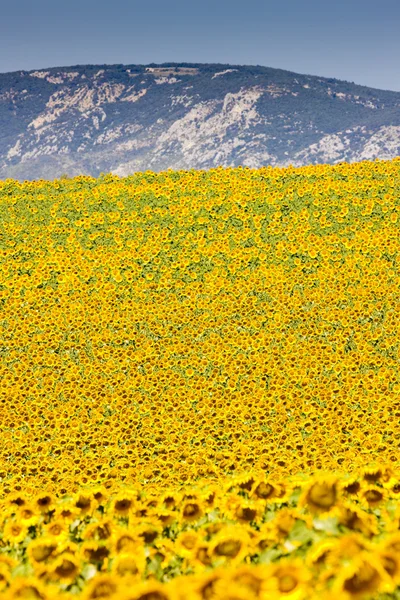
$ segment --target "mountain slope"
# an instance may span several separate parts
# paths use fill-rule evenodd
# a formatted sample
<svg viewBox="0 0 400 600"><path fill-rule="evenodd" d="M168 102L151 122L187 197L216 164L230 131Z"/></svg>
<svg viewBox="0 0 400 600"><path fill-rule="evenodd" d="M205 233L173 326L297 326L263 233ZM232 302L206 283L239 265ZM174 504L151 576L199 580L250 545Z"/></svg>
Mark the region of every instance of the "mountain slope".
<svg viewBox="0 0 400 600"><path fill-rule="evenodd" d="M334 79L304 75L266 67L170 63L162 65L90 65L0 74L0 178L34 179L59 177L62 173L98 175L102 172L113 172L123 176L135 171L175 169L206 169L220 165L257 167L268 165L280 166L361 161L377 158L390 159L400 154L400 92L378 90Z"/></svg>

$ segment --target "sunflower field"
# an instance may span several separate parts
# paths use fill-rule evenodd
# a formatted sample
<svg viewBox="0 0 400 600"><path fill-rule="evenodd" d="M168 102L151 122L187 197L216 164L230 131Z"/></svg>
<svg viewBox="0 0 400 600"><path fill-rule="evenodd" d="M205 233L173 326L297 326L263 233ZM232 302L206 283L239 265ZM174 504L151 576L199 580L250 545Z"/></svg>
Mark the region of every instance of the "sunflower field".
<svg viewBox="0 0 400 600"><path fill-rule="evenodd" d="M236 600L400 599L400 158L387 161L254 169L245 167L137 173L123 178L109 174L45 181L0 180L0 599Z"/></svg>

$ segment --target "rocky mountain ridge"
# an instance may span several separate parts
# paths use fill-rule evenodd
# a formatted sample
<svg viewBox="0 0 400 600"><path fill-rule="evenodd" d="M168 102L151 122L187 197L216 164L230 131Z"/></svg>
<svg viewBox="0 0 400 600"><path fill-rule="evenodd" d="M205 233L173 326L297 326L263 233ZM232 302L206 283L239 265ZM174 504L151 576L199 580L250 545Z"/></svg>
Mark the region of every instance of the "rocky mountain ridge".
<svg viewBox="0 0 400 600"><path fill-rule="evenodd" d="M256 168L267 165L280 166L362 161L378 158L390 159L400 154L400 92L378 90L335 79L300 74L259 66L240 66L215 64L170 63L161 65L89 65L0 74L0 178L33 179L53 179L64 173L98 175L102 172L112 172L122 176L137 171L175 169L206 169L218 166L247 166Z"/></svg>

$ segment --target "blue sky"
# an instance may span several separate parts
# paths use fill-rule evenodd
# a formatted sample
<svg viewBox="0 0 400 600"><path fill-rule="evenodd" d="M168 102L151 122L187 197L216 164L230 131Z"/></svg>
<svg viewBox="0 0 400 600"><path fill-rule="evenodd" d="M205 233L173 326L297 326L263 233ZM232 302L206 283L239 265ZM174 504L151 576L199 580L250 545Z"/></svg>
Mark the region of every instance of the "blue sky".
<svg viewBox="0 0 400 600"><path fill-rule="evenodd" d="M221 63L268 66L306 74L332 77L378 88L400 91L400 0L394 0L200 0L14 0L2 3L0 13L0 72L37 69L55 66L68 66L82 64L141 64L175 62Z"/></svg>

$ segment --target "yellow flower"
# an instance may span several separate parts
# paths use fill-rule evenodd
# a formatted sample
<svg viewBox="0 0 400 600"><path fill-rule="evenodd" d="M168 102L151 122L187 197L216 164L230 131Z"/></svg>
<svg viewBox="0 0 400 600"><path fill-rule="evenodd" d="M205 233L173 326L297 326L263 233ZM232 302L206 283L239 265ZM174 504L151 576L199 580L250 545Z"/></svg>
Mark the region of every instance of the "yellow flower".
<svg viewBox="0 0 400 600"><path fill-rule="evenodd" d="M210 543L210 554L216 564L221 563L223 564L227 561L236 564L240 563L249 552L250 544L250 539L249 535L245 529L238 526L225 526L217 533Z"/></svg>
<svg viewBox="0 0 400 600"><path fill-rule="evenodd" d="M285 507L280 510L277 513L274 519L268 523L271 529L271 532L275 540L280 541L284 540L288 536L296 521L300 519L304 522L306 522L310 530L312 529L312 519L310 519L309 515L300 515L296 509L290 509Z"/></svg>
<svg viewBox="0 0 400 600"><path fill-rule="evenodd" d="M84 516L91 513L93 510L95 505L95 501L93 497L89 494L81 492L77 492L74 496L72 502L73 506L78 512L79 516Z"/></svg>
<svg viewBox="0 0 400 600"><path fill-rule="evenodd" d="M40 512L44 513L48 513L54 506L55 499L54 499L53 495L45 492L37 495L33 500L33 504Z"/></svg>
<svg viewBox="0 0 400 600"><path fill-rule="evenodd" d="M20 521L28 528L33 525L37 525L41 519L42 516L40 512L37 507L35 507L33 503L26 503L20 507L17 514Z"/></svg>
<svg viewBox="0 0 400 600"><path fill-rule="evenodd" d="M72 554L66 552L57 558L52 565L51 572L51 577L64 582L65 581L69 582L74 580L79 573L81 568L81 564L79 560Z"/></svg>
<svg viewBox="0 0 400 600"><path fill-rule="evenodd" d="M182 503L181 518L182 522L190 523L199 520L203 515L203 509L201 501L195 499L191 499Z"/></svg>
<svg viewBox="0 0 400 600"><path fill-rule="evenodd" d="M5 563L0 562L0 593L4 591L11 581L11 575L10 570Z"/></svg>
<svg viewBox="0 0 400 600"><path fill-rule="evenodd" d="M306 557L306 564L310 567L319 567L327 564L330 560L331 554L337 546L337 538L327 538L329 539L324 539L312 546L308 551Z"/></svg>
<svg viewBox="0 0 400 600"><path fill-rule="evenodd" d="M46 589L45 585L35 577L25 577L27 578L18 577L13 580L10 587L7 591L7 598L14 600L20 599L49 600L51 596Z"/></svg>
<svg viewBox="0 0 400 600"><path fill-rule="evenodd" d="M299 500L299 506L306 506L310 511L318 514L322 514L328 512L336 505L338 498L338 480L335 475L327 474L322 474L314 477L311 480L305 487Z"/></svg>
<svg viewBox="0 0 400 600"><path fill-rule="evenodd" d="M6 507L20 508L26 504L28 500L24 493L23 494L19 492L15 492L13 493L8 495L6 499Z"/></svg>
<svg viewBox="0 0 400 600"><path fill-rule="evenodd" d="M83 543L80 547L80 555L82 560L93 563L98 563L103 564L103 562L107 560L110 554L110 549L106 543L94 540L90 540Z"/></svg>
<svg viewBox="0 0 400 600"><path fill-rule="evenodd" d="M193 530L188 530L180 533L177 537L175 543L175 551L177 555L186 558L191 558L196 553L198 546L201 541L200 535L197 531Z"/></svg>
<svg viewBox="0 0 400 600"><path fill-rule="evenodd" d="M80 509L78 509L72 501L64 501L57 505L53 516L54 520L59 521L57 520L63 521L67 525L73 522L80 513Z"/></svg>
<svg viewBox="0 0 400 600"><path fill-rule="evenodd" d="M376 516L368 513L359 506L353 503L344 501L339 508L339 523L344 526L353 531L358 531L368 538L378 533L378 528Z"/></svg>
<svg viewBox="0 0 400 600"><path fill-rule="evenodd" d="M112 571L116 576L121 577L127 575L132 576L137 575L135 576L141 577L144 572L146 565L146 558L143 547L140 552L136 551L135 553L120 553L113 561L112 567Z"/></svg>
<svg viewBox="0 0 400 600"><path fill-rule="evenodd" d="M214 598L216 592L220 585L227 583L227 570L220 567L216 567L210 572L206 574L201 575L196 578L193 583L193 590L195 594L195 598L198 598L206 600L209 598Z"/></svg>
<svg viewBox="0 0 400 600"><path fill-rule="evenodd" d="M175 600L175 596L172 596L168 590L166 585L156 581L148 581L142 582L133 585L128 583L125 585L122 581L121 590L118 594L118 599L125 600Z"/></svg>
<svg viewBox="0 0 400 600"><path fill-rule="evenodd" d="M82 533L82 536L84 540L92 539L102 541L106 540L112 537L113 532L116 527L112 520L107 518L103 518L98 521L92 522L87 525Z"/></svg>
<svg viewBox="0 0 400 600"><path fill-rule="evenodd" d="M97 506L104 505L107 501L108 497L108 493L105 487L101 485L98 485L91 489L91 493L94 500Z"/></svg>
<svg viewBox="0 0 400 600"><path fill-rule="evenodd" d="M385 551L394 552L400 554L400 532L396 530L396 532L391 534L384 542L384 547Z"/></svg>
<svg viewBox="0 0 400 600"><path fill-rule="evenodd" d="M390 579L381 564L378 557L362 552L358 555L353 557L352 561L338 571L336 579L333 585L333 590L340 592L347 592L351 599L364 598L378 593L383 590Z"/></svg>
<svg viewBox="0 0 400 600"><path fill-rule="evenodd" d="M352 560L361 553L371 548L369 542L359 533L349 533L335 539L335 543L329 554L328 559L328 563L338 563L344 560L348 561Z"/></svg>
<svg viewBox="0 0 400 600"><path fill-rule="evenodd" d="M261 501L254 502L256 501L242 499L239 505L236 509L234 515L235 519L240 523L245 524L243 523L258 522L260 519L264 511L264 505Z"/></svg>
<svg viewBox="0 0 400 600"><path fill-rule="evenodd" d="M400 583L400 554L392 550L385 548L385 542L377 549L377 555L385 571L389 576L391 580L386 583L384 588L387 593L391 593L397 588Z"/></svg>
<svg viewBox="0 0 400 600"><path fill-rule="evenodd" d="M27 549L27 553L30 560L33 565L38 564L45 563L53 558L54 558L57 548L57 538L47 536L38 538L30 542Z"/></svg>
<svg viewBox="0 0 400 600"><path fill-rule="evenodd" d="M152 559L155 555L156 556L161 559L161 568L164 569L168 567L170 563L176 556L175 549L175 544L171 539L167 538L161 538L160 540L156 540L153 545L153 546L148 549L149 555Z"/></svg>
<svg viewBox="0 0 400 600"><path fill-rule="evenodd" d="M133 511L135 507L135 494L130 492L120 492L113 500L111 504L110 514L112 514L118 517L125 517L129 515Z"/></svg>
<svg viewBox="0 0 400 600"><path fill-rule="evenodd" d="M17 544L23 541L28 534L28 528L26 524L22 522L20 523L12 520L8 520L4 528L3 535L3 541L8 542L12 544Z"/></svg>
<svg viewBox="0 0 400 600"><path fill-rule="evenodd" d="M113 574L98 574L89 582L82 595L84 600L96 600L99 598L103 599L112 598L116 598L117 591L119 597L119 585L118 578Z"/></svg>
<svg viewBox="0 0 400 600"><path fill-rule="evenodd" d="M265 582L264 587L265 592L277 593L279 598L283 598L286 600L298 600L308 598L310 590L309 583L311 576L308 570L304 565L301 559L288 560L282 559L277 565L270 565L270 573Z"/></svg>
<svg viewBox="0 0 400 600"><path fill-rule="evenodd" d="M57 538L58 542L67 540L69 537L69 529L63 520L53 520L49 523L43 525L43 531L46 536L50 536L54 538Z"/></svg>
<svg viewBox="0 0 400 600"><path fill-rule="evenodd" d="M366 505L372 508L374 508L386 501L387 497L387 493L384 488L370 485L366 486L363 486L359 493L359 497L363 500Z"/></svg>
<svg viewBox="0 0 400 600"><path fill-rule="evenodd" d="M339 482L339 487L341 491L345 494L350 496L355 495L358 493L361 487L361 483L358 480L358 476L347 478L346 479Z"/></svg>
<svg viewBox="0 0 400 600"><path fill-rule="evenodd" d="M260 596L264 587L264 580L268 571L264 566L242 565L241 566L235 567L230 575L233 584L235 584L245 591L253 595L257 598Z"/></svg>

